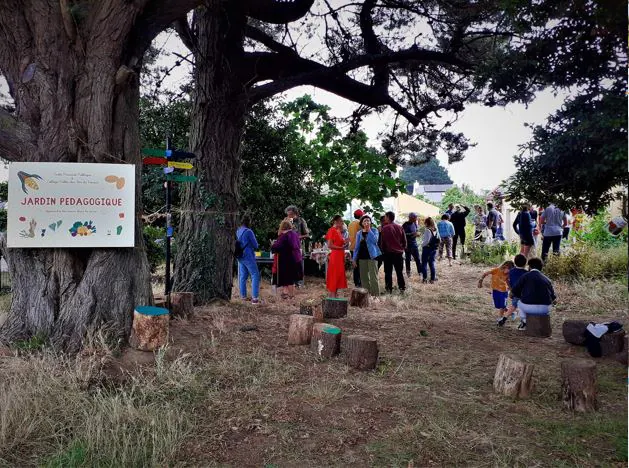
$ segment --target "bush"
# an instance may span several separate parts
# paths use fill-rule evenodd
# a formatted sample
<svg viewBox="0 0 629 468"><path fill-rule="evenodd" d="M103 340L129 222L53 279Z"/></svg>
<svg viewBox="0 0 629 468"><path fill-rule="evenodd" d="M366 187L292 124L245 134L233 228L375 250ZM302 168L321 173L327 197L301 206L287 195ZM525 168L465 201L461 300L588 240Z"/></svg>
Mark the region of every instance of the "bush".
<svg viewBox="0 0 629 468"><path fill-rule="evenodd" d="M582 228L572 234L577 242L577 243L599 248L609 248L623 246L627 247L627 228L619 236L614 236L609 233L608 226L611 216L607 211L602 211L585 222Z"/></svg>
<svg viewBox="0 0 629 468"><path fill-rule="evenodd" d="M621 277L627 274L627 270L628 254L626 245L621 245L616 247L604 249L598 249L585 245L581 245L571 249L564 249L561 256L550 255L544 268L545 274L551 278L556 279L595 279Z"/></svg>
<svg viewBox="0 0 629 468"><path fill-rule="evenodd" d="M165 238L165 229L147 225L143 226L143 233L145 248L151 270L154 273L157 267L165 262L165 253L163 244L156 242Z"/></svg>
<svg viewBox="0 0 629 468"><path fill-rule="evenodd" d="M520 250L519 244L512 242L496 242L491 244L487 244L479 242L471 242L469 245L468 250L471 263L475 264L492 265L497 265L508 259L512 259Z"/></svg>

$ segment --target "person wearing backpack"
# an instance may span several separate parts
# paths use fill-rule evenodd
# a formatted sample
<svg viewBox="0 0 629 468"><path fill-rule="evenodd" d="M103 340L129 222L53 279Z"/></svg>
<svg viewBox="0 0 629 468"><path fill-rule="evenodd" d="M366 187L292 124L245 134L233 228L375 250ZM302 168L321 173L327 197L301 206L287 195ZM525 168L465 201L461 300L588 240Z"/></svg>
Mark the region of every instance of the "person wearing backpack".
<svg viewBox="0 0 629 468"><path fill-rule="evenodd" d="M434 221L431 217L427 217L424 222L425 227L422 244L422 282L427 284L427 267L430 267L430 284L434 283L436 280L435 260L437 251L440 241L436 226Z"/></svg>
<svg viewBox="0 0 629 468"><path fill-rule="evenodd" d="M238 266L239 288L241 299L247 300L247 281L250 275L252 282L252 304L259 304L260 275L255 256L255 251L258 247L258 243L254 233L250 228L251 220L249 216L245 215L242 219L241 225L238 229L236 235L236 242L235 255L238 262Z"/></svg>

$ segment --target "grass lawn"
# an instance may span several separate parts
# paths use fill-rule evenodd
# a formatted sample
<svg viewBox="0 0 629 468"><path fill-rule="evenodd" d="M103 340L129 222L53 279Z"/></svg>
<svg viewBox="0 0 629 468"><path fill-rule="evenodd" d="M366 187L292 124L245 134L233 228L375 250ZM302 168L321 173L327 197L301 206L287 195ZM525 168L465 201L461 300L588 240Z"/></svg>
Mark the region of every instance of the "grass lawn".
<svg viewBox="0 0 629 468"><path fill-rule="evenodd" d="M627 286L613 282L556 283L559 302L552 317L553 337L545 339L530 338L517 331L515 321L498 330L494 322L490 290L476 287L482 268L458 263L452 267L438 264L439 282L424 286L413 276L407 294L388 297L367 310L351 308L347 318L332 321L347 334L360 333L378 338L381 359L375 372L359 372L347 367L340 358L320 362L304 347L286 345L288 315L296 312L300 299L324 297L322 280L310 279L292 304L272 297L266 284L263 289L263 306L237 301L198 308L192 320L172 320L170 347L155 354L129 350L110 352L93 342L79 357L56 356L39 346L17 346L13 357L0 357L0 466L78 467L83 466L261 466L627 466L627 369L611 359L598 359L599 412L580 416L563 410L559 399L561 359L587 356L585 349L564 343L560 323L567 318L627 321ZM492 384L495 367L501 352L515 353L535 364L535 388L531 399L516 401L493 393ZM241 325L256 324L258 331L240 332Z"/></svg>

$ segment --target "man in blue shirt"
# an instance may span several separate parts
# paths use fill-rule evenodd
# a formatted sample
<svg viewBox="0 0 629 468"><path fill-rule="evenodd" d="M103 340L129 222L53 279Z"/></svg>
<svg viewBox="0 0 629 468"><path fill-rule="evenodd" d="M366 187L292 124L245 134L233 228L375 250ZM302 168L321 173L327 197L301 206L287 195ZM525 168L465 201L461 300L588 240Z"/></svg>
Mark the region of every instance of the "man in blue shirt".
<svg viewBox="0 0 629 468"><path fill-rule="evenodd" d="M416 213L410 213L407 222L403 223L402 227L406 236L407 244L405 252L405 257L406 273L409 278L411 275L411 257L413 258L416 264L418 275L421 274L421 262L416 238L419 236L417 225L417 217Z"/></svg>
<svg viewBox="0 0 629 468"><path fill-rule="evenodd" d="M442 215L441 220L437 225L437 229L439 234L440 240L438 252L438 256L439 260L442 260L444 247L445 246L447 254L448 262L451 267L453 255L452 247L453 243L453 238L455 231L453 224L449 220L450 216L447 214Z"/></svg>
<svg viewBox="0 0 629 468"><path fill-rule="evenodd" d="M251 275L252 283L252 304L259 304L260 275L256 261L255 255L255 251L258 247L258 243L254 233L250 228L250 216L243 216L241 225L237 231L236 236L239 243L242 249L242 256L237 258L238 266L239 288L241 299L246 300L247 296L247 279Z"/></svg>

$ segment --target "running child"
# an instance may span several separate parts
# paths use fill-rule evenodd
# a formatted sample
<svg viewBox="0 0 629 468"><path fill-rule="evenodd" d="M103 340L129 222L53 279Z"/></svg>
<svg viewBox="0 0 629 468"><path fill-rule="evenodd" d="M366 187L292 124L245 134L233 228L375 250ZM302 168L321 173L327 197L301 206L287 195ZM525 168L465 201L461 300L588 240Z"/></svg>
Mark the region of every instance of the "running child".
<svg viewBox="0 0 629 468"><path fill-rule="evenodd" d="M491 276L491 282L492 294L494 305L498 312L498 317L496 323L497 326L502 327L507 320L506 316L508 312L507 306L508 292L508 277L510 270L514 268L515 266L514 262L509 260L504 262L502 265L486 272L482 276L479 280L478 287L483 288L483 281L486 276Z"/></svg>

